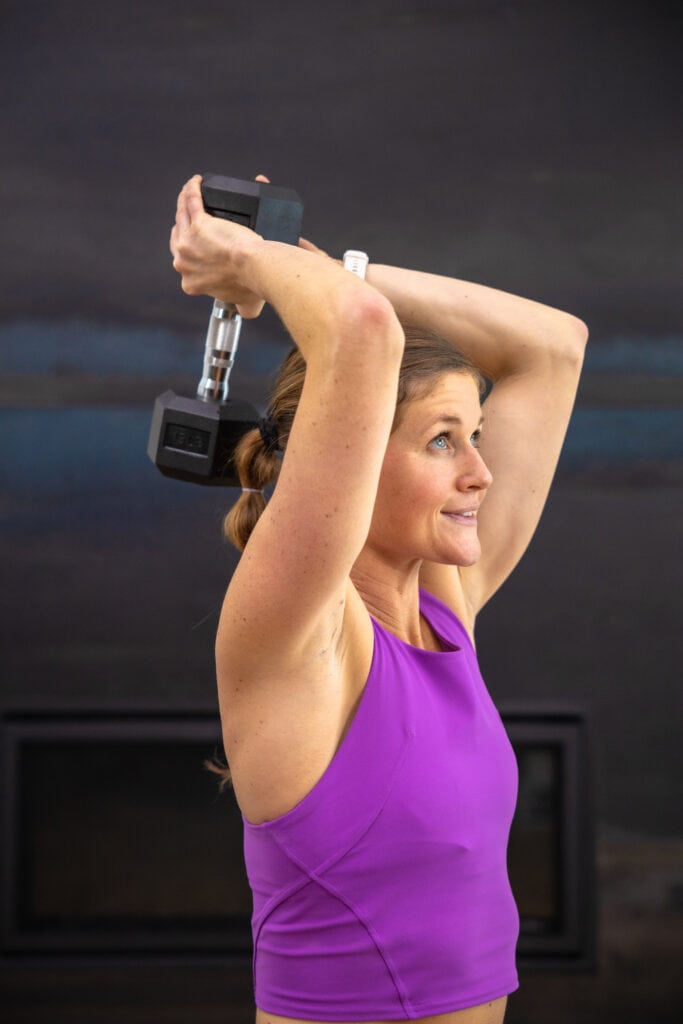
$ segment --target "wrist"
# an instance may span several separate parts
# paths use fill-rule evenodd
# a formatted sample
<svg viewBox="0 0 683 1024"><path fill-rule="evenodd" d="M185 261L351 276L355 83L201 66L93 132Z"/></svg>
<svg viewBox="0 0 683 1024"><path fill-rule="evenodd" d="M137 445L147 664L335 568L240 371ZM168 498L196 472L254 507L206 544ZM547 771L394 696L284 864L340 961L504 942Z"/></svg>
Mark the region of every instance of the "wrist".
<svg viewBox="0 0 683 1024"><path fill-rule="evenodd" d="M260 236L251 231L245 231L238 246L232 250L231 256L239 278L244 287L255 294L262 295L263 285L264 270L267 266L270 254L269 249L279 244L266 241Z"/></svg>

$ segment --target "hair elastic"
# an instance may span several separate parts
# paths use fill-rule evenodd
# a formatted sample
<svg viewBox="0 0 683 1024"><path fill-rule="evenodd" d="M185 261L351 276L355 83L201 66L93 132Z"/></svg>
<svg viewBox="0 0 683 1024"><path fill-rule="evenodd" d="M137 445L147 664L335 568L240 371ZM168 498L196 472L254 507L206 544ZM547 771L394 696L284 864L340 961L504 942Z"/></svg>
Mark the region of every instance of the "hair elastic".
<svg viewBox="0 0 683 1024"><path fill-rule="evenodd" d="M257 426L266 451L268 453L276 452L280 450L279 441L279 433L278 426L272 417L268 416L259 419Z"/></svg>
<svg viewBox="0 0 683 1024"><path fill-rule="evenodd" d="M242 487L242 493L255 493L262 494L264 493L263 489L252 488L246 487Z"/></svg>

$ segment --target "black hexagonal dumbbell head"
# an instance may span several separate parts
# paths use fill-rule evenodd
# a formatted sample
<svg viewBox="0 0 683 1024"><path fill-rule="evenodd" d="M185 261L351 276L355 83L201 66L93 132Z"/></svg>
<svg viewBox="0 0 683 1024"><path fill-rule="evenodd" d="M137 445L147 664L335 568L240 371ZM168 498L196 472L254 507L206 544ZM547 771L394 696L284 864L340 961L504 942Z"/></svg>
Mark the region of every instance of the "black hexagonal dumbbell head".
<svg viewBox="0 0 683 1024"><path fill-rule="evenodd" d="M215 301L207 336L203 373L195 398L180 396L170 390L159 396L155 403L147 450L150 458L164 475L191 482L209 485L238 486L239 482L233 461L235 448L241 437L258 424L259 414L249 402L227 397L229 378L237 348L241 319L233 306ZM298 244L304 207L293 190L264 183L244 181L206 173L203 177L202 192L205 207L210 214L244 224L269 240Z"/></svg>
<svg viewBox="0 0 683 1024"><path fill-rule="evenodd" d="M209 173L205 173L202 182L202 195L205 209L214 216L240 223L250 228L267 240L285 242L297 246L302 222L303 206L299 196L291 189L260 182L250 182Z"/></svg>
<svg viewBox="0 0 683 1024"><path fill-rule="evenodd" d="M195 483L218 486L239 486L239 481L233 462L234 450L241 437L257 425L259 417L257 410L248 402L234 398L222 403L180 396L170 389L156 399L148 446L148 455L164 475Z"/></svg>

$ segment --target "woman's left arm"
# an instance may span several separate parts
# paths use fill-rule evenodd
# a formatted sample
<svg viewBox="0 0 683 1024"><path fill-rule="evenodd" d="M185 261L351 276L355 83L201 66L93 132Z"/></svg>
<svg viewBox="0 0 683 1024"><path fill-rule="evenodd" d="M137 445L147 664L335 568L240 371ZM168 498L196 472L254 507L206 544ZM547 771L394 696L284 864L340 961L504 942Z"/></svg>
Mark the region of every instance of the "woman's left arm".
<svg viewBox="0 0 683 1024"><path fill-rule="evenodd" d="M472 618L507 578L527 548L543 510L565 436L578 385L588 331L580 319L556 309L488 287L439 276L370 263L366 279L390 300L403 323L432 330L449 340L475 364L493 384L484 406L484 423L480 443L481 454L494 479L478 517L482 556L474 566L460 569L456 578L453 566L423 566L423 582L443 599L453 596L449 603L461 603L453 588L461 586Z"/></svg>

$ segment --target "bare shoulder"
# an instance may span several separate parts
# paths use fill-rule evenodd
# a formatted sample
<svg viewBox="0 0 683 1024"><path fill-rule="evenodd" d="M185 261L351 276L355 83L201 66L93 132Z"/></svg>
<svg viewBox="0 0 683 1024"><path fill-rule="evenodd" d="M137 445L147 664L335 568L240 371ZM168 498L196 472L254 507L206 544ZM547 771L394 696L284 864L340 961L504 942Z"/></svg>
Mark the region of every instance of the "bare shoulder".
<svg viewBox="0 0 683 1024"><path fill-rule="evenodd" d="M355 714L371 666L373 642L372 625L362 602L349 580L346 596L330 615L332 620L311 636L312 644L296 653L285 649L279 659L252 654L251 663L235 668L236 660L221 648L220 632L217 647L219 694L224 744L237 800L248 821L258 823L277 818L298 804L322 777L333 758Z"/></svg>

